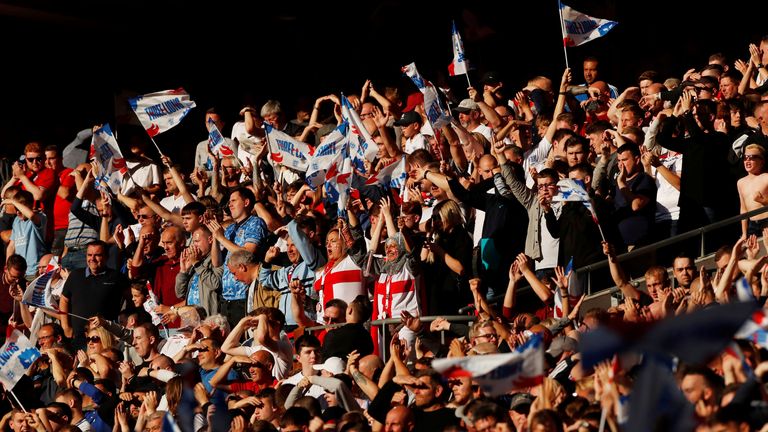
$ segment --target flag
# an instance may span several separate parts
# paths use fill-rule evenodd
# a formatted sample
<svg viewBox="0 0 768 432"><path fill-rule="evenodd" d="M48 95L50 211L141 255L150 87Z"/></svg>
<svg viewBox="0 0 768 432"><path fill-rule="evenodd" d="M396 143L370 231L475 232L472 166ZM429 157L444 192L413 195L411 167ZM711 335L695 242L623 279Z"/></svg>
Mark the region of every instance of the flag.
<svg viewBox="0 0 768 432"><path fill-rule="evenodd" d="M681 391L674 377L669 363L654 356L648 356L644 361L629 397L629 419L622 429L631 432L643 432L653 430L680 431L690 431L695 429L694 408L687 400Z"/></svg>
<svg viewBox="0 0 768 432"><path fill-rule="evenodd" d="M726 304L699 310L689 314L669 318L653 323L624 323L614 326L603 325L585 334L582 338L579 346L585 368L589 368L615 354L629 351L655 355L659 354L676 356L682 361L688 363L705 363L713 356L723 351L738 331L754 312L757 308L755 303L739 302Z"/></svg>
<svg viewBox="0 0 768 432"><path fill-rule="evenodd" d="M309 157L315 152L313 147L296 139L285 133L276 129L264 121L264 126L270 145L270 157L273 161L282 165L299 171L306 172L309 165Z"/></svg>
<svg viewBox="0 0 768 432"><path fill-rule="evenodd" d="M468 60L465 58L463 42L456 28L455 22L453 21L452 26L453 61L448 67L449 75L454 76L462 74L467 74L468 66Z"/></svg>
<svg viewBox="0 0 768 432"><path fill-rule="evenodd" d="M170 412L166 411L164 417L163 416L162 432L181 432L181 428L178 425Z"/></svg>
<svg viewBox="0 0 768 432"><path fill-rule="evenodd" d="M122 155L117 142L108 123L93 133L91 144L90 155L96 162L99 166L99 173L94 173L96 188L106 191L108 187L114 194L118 193L124 177L128 172L125 160Z"/></svg>
<svg viewBox="0 0 768 432"><path fill-rule="evenodd" d="M435 359L432 364L435 370L450 378L464 376L472 377L481 387L484 393L492 397L508 393L514 389L538 385L544 379L544 358L543 341L541 335L535 333L526 343L511 353L453 358Z"/></svg>
<svg viewBox="0 0 768 432"><path fill-rule="evenodd" d="M617 22L599 18L592 17L575 10L559 1L561 17L561 28L564 45L570 47L577 46L598 38L604 35L619 23Z"/></svg>
<svg viewBox="0 0 768 432"><path fill-rule="evenodd" d="M142 95L129 99L129 104L150 137L153 137L172 128L180 123L183 118L188 114L190 110L196 106L195 102L191 100L189 96L183 88L179 88L175 90L169 90Z"/></svg>
<svg viewBox="0 0 768 432"><path fill-rule="evenodd" d="M330 178L335 176L342 160L343 155L347 153L346 147L348 146L347 131L349 126L347 122L343 122L339 126L326 136L310 158L308 167L306 173L306 183L314 190L321 186Z"/></svg>
<svg viewBox="0 0 768 432"><path fill-rule="evenodd" d="M378 146L368 132L358 114L346 97L342 94L341 98L342 106L342 117L349 125L346 132L349 145L349 151L354 169L362 173L366 172L364 164L366 160L370 162L376 158L378 151Z"/></svg>
<svg viewBox="0 0 768 432"><path fill-rule="evenodd" d="M736 292L738 300L742 302L756 302L757 300L754 295L751 285L748 280L744 276L737 281L736 286Z"/></svg>
<svg viewBox="0 0 768 432"><path fill-rule="evenodd" d="M14 330L0 350L0 381L7 390L13 389L16 384L27 371L36 359L42 355L20 331Z"/></svg>
<svg viewBox="0 0 768 432"><path fill-rule="evenodd" d="M451 117L448 113L447 107L441 98L440 98L435 86L429 81L423 78L419 73L414 62L403 67L401 72L405 73L422 93L424 97L424 111L429 122L434 130L439 130L442 126L450 123Z"/></svg>
<svg viewBox="0 0 768 432"><path fill-rule="evenodd" d="M215 122L212 118L208 118L207 122L207 126L209 133L209 147L212 153L223 157L228 156L234 156L234 151L226 143L224 138L217 126Z"/></svg>
<svg viewBox="0 0 768 432"><path fill-rule="evenodd" d="M49 281L50 281L53 275L54 271L46 271L46 272L29 283L23 295L22 302L28 305L34 306L55 307L52 303L52 298Z"/></svg>
<svg viewBox="0 0 768 432"><path fill-rule="evenodd" d="M750 339L752 335L761 330L765 331L768 327L768 318L764 309L761 309L754 312L750 319L747 320L737 332L734 337L737 339Z"/></svg>
<svg viewBox="0 0 768 432"><path fill-rule="evenodd" d="M162 317L154 310L158 306L158 302L155 294L149 281L147 281L146 284L149 294L149 298L144 301L143 306L144 310L150 314L153 324L157 326L162 322Z"/></svg>
<svg viewBox="0 0 768 432"><path fill-rule="evenodd" d="M402 155L401 157L382 168L366 181L366 185L379 184L386 188L395 188L402 189L407 181L406 160L405 155Z"/></svg>
<svg viewBox="0 0 768 432"><path fill-rule="evenodd" d="M595 223L599 225L599 223L592 201L582 180L566 178L559 181L558 184L558 194L552 197L552 202L582 202L584 206L588 209Z"/></svg>

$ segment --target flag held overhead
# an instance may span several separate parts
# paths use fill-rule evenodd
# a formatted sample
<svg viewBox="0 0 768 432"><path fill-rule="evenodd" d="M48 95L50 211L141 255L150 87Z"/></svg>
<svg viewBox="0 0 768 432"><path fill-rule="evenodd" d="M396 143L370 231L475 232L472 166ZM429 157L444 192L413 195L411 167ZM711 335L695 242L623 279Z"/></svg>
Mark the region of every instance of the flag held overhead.
<svg viewBox="0 0 768 432"><path fill-rule="evenodd" d="M578 46L603 36L619 23L618 22L589 16L559 2L560 9L562 18L561 27L564 45L568 47Z"/></svg>
<svg viewBox="0 0 768 432"><path fill-rule="evenodd" d="M179 124L184 117L188 114L190 110L196 106L195 102L191 100L189 94L182 88L173 90L169 90L142 95L129 99L129 103L132 109L150 137L152 137L168 130Z"/></svg>

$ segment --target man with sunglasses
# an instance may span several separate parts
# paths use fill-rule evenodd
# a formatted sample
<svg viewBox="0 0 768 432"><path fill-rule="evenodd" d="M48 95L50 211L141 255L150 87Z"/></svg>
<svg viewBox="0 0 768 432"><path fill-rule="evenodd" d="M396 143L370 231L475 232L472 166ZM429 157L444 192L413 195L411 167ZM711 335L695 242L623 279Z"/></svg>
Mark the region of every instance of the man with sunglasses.
<svg viewBox="0 0 768 432"><path fill-rule="evenodd" d="M218 368L215 374L211 377L209 382L211 387L217 389L232 393L245 390L252 391L257 393L265 388L275 388L278 382L271 373L274 366L274 358L271 353L265 350L259 350L249 356L232 356ZM231 380L229 374L233 367L235 368L239 365L247 369L250 380Z"/></svg>
<svg viewBox="0 0 768 432"><path fill-rule="evenodd" d="M43 212L47 215L53 215L54 203L57 181L54 171L45 167L45 156L42 146L37 142L31 142L25 146L24 153L25 160L12 165L12 174L17 184L25 190L30 192L34 198L35 204L34 208L42 207ZM53 218L49 217L50 220L46 222L48 238L52 238Z"/></svg>

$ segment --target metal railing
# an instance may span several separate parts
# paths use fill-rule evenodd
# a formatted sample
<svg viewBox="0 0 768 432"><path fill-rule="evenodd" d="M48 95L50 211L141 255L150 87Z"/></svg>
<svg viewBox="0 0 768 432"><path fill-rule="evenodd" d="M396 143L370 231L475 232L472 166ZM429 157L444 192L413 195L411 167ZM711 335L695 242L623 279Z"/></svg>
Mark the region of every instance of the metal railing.
<svg viewBox="0 0 768 432"><path fill-rule="evenodd" d="M659 249L668 246L699 236L701 237L700 242L699 256L696 259L706 256L705 245L705 234L712 231L734 224L750 217L768 212L768 205L767 206L745 213L734 216L675 236L655 243L638 248L626 253L617 256L618 262L624 262L640 256L654 252ZM597 293L592 293L592 280L591 276L592 272L608 267L608 260L607 259L584 266L574 270L578 274L587 274L586 292L588 298ZM488 299L489 305L494 305L504 298L504 292ZM474 309L473 304L460 309L458 313L465 313ZM517 292L526 292L533 289L529 286L521 286ZM605 287L598 291L610 290L616 287Z"/></svg>
<svg viewBox="0 0 768 432"><path fill-rule="evenodd" d="M428 323L433 321L438 318L442 318L450 322L463 322L472 323L477 319L475 316L461 315L448 315L444 316L424 316L418 317L422 323ZM387 325L392 324L399 324L403 321L399 318L384 319L368 321L371 326L381 326L381 334L380 339L387 342ZM335 329L346 325L346 323L331 324L304 328L306 332L313 332L323 330ZM387 360L387 344L380 344L380 356L385 363ZM441 343L445 345L445 336L443 331L441 331Z"/></svg>

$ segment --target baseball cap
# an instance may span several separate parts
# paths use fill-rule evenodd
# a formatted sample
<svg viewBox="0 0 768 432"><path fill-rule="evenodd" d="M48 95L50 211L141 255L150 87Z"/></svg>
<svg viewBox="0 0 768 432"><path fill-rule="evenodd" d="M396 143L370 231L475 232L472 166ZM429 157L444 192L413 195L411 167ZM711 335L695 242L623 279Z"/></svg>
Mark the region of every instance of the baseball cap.
<svg viewBox="0 0 768 432"><path fill-rule="evenodd" d="M474 100L470 99L463 99L459 104L454 110L455 111L461 113L466 113L478 109L478 105L477 104Z"/></svg>
<svg viewBox="0 0 768 432"><path fill-rule="evenodd" d="M345 368L345 363L341 358L337 357L329 357L323 364L313 365L313 369L320 371L324 370L329 372L334 375L339 374L344 372Z"/></svg>
<svg viewBox="0 0 768 432"><path fill-rule="evenodd" d="M399 126L407 126L414 123L421 123L422 119L418 113L414 111L409 111L403 113L400 119L394 122L394 125Z"/></svg>
<svg viewBox="0 0 768 432"><path fill-rule="evenodd" d="M481 79L481 83L485 85L496 85L500 83L502 81L500 75L497 71L490 71L485 73Z"/></svg>
<svg viewBox="0 0 768 432"><path fill-rule="evenodd" d="M575 339L562 335L554 337L546 353L556 358L560 357L563 352L573 352L577 351L577 342Z"/></svg>
<svg viewBox="0 0 768 432"><path fill-rule="evenodd" d="M512 395L510 402L509 410L513 410L517 411L529 409L535 398L529 393L516 393Z"/></svg>

